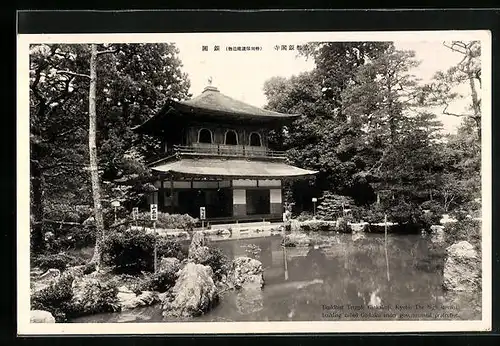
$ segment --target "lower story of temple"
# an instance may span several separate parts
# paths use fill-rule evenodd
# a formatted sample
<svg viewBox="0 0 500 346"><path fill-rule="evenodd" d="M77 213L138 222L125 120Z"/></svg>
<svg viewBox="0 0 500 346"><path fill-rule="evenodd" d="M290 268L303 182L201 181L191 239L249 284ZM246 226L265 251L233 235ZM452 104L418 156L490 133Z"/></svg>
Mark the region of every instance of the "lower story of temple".
<svg viewBox="0 0 500 346"><path fill-rule="evenodd" d="M155 181L155 186L157 190L149 195L148 204L157 204L159 211L174 214L188 214L193 217L200 218L200 209L204 208L206 221L228 221L275 220L282 219L283 207L283 198L282 181L278 179L236 179L202 180L192 179L180 180L167 179Z"/></svg>

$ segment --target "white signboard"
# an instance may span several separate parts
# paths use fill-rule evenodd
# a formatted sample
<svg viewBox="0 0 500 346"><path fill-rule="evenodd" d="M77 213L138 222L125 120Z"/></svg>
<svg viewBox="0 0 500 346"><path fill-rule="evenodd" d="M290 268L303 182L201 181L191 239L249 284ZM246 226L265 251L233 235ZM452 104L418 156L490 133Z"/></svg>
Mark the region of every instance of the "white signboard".
<svg viewBox="0 0 500 346"><path fill-rule="evenodd" d="M205 207L200 207L200 220L205 220L206 218L206 212Z"/></svg>
<svg viewBox="0 0 500 346"><path fill-rule="evenodd" d="M134 220L136 220L138 216L138 207L134 207L132 210L133 221Z"/></svg>
<svg viewBox="0 0 500 346"><path fill-rule="evenodd" d="M116 200L115 200L111 202L111 205L116 208L117 207L121 206L120 205L120 202Z"/></svg>
<svg viewBox="0 0 500 346"><path fill-rule="evenodd" d="M158 211L157 204L151 204L150 207L151 220L156 221L158 218Z"/></svg>
<svg viewBox="0 0 500 346"><path fill-rule="evenodd" d="M315 202L313 203L317 202L317 198L312 198L312 202Z"/></svg>

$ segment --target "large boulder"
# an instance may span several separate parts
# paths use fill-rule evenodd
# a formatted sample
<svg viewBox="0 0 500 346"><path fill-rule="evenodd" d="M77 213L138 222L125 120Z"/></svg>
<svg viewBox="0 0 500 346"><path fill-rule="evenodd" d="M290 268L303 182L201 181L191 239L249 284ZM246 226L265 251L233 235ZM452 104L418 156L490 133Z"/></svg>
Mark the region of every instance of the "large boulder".
<svg viewBox="0 0 500 346"><path fill-rule="evenodd" d="M159 302L159 298L157 293L152 291L144 291L137 295L133 292L126 286L121 286L118 290L117 296L120 306L122 310L128 310L140 307L148 306Z"/></svg>
<svg viewBox="0 0 500 346"><path fill-rule="evenodd" d="M234 259L232 263L232 269L229 276L229 279L234 286L234 287L238 289L243 288L256 288L261 289L264 284L263 270L262 263L255 259L248 257L239 257Z"/></svg>
<svg viewBox="0 0 500 346"><path fill-rule="evenodd" d="M443 214L441 220L440 218L440 223L441 225L445 225L450 223L454 223L458 220L448 214Z"/></svg>
<svg viewBox="0 0 500 346"><path fill-rule="evenodd" d="M201 231L196 231L193 235L191 243L188 251L188 261L196 263L205 263L209 258L210 254L209 249L207 245L208 244L208 240L206 237L205 233Z"/></svg>
<svg viewBox="0 0 500 346"><path fill-rule="evenodd" d="M452 245L446 249L447 255L445 263L443 277L444 275L443 285L445 289L453 291L473 291L480 288L480 279L481 261L473 245L466 241L462 241Z"/></svg>
<svg viewBox="0 0 500 346"><path fill-rule="evenodd" d="M432 225L430 228L431 242L437 244L444 244L445 240L445 233L444 229L445 227L441 225Z"/></svg>
<svg viewBox="0 0 500 346"><path fill-rule="evenodd" d="M352 237L352 241L354 242L358 241L363 240L366 238L365 234L362 232L353 232L351 236Z"/></svg>
<svg viewBox="0 0 500 346"><path fill-rule="evenodd" d="M291 234L287 234L283 237L282 244L283 246L288 247L304 246L308 246L311 244L311 240L309 236L305 234L301 233L289 233Z"/></svg>
<svg viewBox="0 0 500 346"><path fill-rule="evenodd" d="M163 306L163 315L180 318L188 318L200 315L204 313L217 303L218 299L218 295L213 277L213 271L209 266L188 262L184 268L180 272L179 277L174 287L168 293L165 298Z"/></svg>
<svg viewBox="0 0 500 346"><path fill-rule="evenodd" d="M54 317L50 312L42 310L31 310L30 313L30 323L54 323L56 322Z"/></svg>
<svg viewBox="0 0 500 346"><path fill-rule="evenodd" d="M367 222L361 222L359 223L349 223L351 229L353 233L369 232L369 223Z"/></svg>

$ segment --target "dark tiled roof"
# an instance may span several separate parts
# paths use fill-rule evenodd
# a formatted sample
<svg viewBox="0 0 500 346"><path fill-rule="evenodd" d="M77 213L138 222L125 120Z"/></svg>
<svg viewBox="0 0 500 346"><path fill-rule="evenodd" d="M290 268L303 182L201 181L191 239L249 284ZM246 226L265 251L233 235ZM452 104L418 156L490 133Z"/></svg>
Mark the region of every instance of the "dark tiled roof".
<svg viewBox="0 0 500 346"><path fill-rule="evenodd" d="M284 163L272 162L250 161L238 159L183 159L167 163L160 164L151 168L155 171L160 172L170 172L198 176L233 177L252 177L256 178L263 177L273 177L277 178L290 177L298 177L316 174L316 171L307 170L293 166Z"/></svg>
<svg viewBox="0 0 500 346"><path fill-rule="evenodd" d="M250 105L238 100L232 98L222 93L216 88L212 86L207 86L201 94L187 101L179 101L178 103L191 107L199 109L232 114L244 115L262 117L278 117L289 118L299 116L296 114L286 114L263 109L255 106Z"/></svg>

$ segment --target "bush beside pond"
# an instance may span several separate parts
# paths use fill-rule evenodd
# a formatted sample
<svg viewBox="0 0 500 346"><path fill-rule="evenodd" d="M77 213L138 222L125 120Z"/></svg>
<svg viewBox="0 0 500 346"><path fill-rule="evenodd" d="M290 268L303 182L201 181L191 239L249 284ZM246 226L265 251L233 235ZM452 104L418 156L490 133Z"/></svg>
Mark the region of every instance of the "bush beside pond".
<svg viewBox="0 0 500 346"><path fill-rule="evenodd" d="M449 246L461 241L466 241L473 245L478 252L481 257L481 234L482 224L480 220L468 219L464 219L459 221L451 223L447 223L444 228L446 245Z"/></svg>
<svg viewBox="0 0 500 346"><path fill-rule="evenodd" d="M154 251L155 237L153 234L149 234L144 230L124 230L126 231L116 232L106 238L104 244L104 249L107 263L114 266L116 272L123 273L139 273L142 271L154 271ZM180 243L175 241L157 237L157 254L158 258L165 257L174 257L182 260L187 256Z"/></svg>
<svg viewBox="0 0 500 346"><path fill-rule="evenodd" d="M64 253L45 253L36 256L33 260L33 265L39 268L43 271L47 271L49 269L57 269L61 271L61 272L65 270L69 267L83 264L83 260L71 255Z"/></svg>
<svg viewBox="0 0 500 346"><path fill-rule="evenodd" d="M218 281L222 279L223 276L227 274L231 266L231 262L227 256L223 252L221 249L209 246L209 248L207 259L200 264L206 265L212 268L214 274L214 278Z"/></svg>
<svg viewBox="0 0 500 346"><path fill-rule="evenodd" d="M32 293L31 300L31 310L41 310L50 312L58 322L64 322L68 319L83 315L104 312L117 311L119 307L117 299L117 290L116 286L108 282L102 283L96 279L92 278L82 277L75 278L72 274L64 273L58 278L52 281L47 287Z"/></svg>
<svg viewBox="0 0 500 346"><path fill-rule="evenodd" d="M156 222L156 227L160 228L169 229L173 229L192 230L196 225L199 220L196 218L194 218L187 214L172 214L160 212L158 214L158 219ZM150 227L152 226L152 222L150 219L150 212L140 212L137 217L137 221L138 225ZM128 221L133 221L131 216Z"/></svg>

